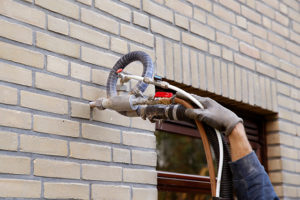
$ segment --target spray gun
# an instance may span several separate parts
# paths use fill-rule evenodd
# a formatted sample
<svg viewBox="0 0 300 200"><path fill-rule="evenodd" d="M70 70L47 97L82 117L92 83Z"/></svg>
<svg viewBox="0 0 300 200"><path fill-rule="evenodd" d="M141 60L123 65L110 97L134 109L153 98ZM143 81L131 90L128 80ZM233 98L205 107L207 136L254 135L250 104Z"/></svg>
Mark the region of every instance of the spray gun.
<svg viewBox="0 0 300 200"><path fill-rule="evenodd" d="M153 65L150 56L143 52L139 51L135 51L125 55L119 59L110 72L107 82L107 98L100 98L90 103L90 108L97 108L101 110L108 109L114 110L125 116L132 117L141 117L144 119L148 119L152 122L167 119L192 122L185 114L185 110L188 108L194 108L188 102L175 96L171 93L158 93L153 97L146 97L143 94L149 84L165 89L169 89L179 93L181 97L183 96L191 102L198 108L203 109L203 106L192 95L177 87L172 85L167 82L153 79ZM226 188L226 184L222 184L223 189L221 186L222 178L224 175L222 171L224 167L223 161L224 156L223 149L223 140L224 140L218 130L213 130L203 126L200 122L196 121L197 126L203 142L209 169L211 184L212 196L216 199L222 199L221 196L228 198L232 198L232 185ZM143 65L143 71L142 76L139 76L126 73L123 70L127 65L135 61L140 61ZM139 81L129 93L127 93L120 95L117 94L117 84L118 78L122 84L133 80ZM211 152L208 140L209 139L215 151L220 153L217 157L219 161L218 168L218 175L216 179L215 175ZM214 133L205 134L209 131ZM228 182L228 177L224 179ZM226 194L222 195L223 190ZM229 168L225 167L227 171Z"/></svg>

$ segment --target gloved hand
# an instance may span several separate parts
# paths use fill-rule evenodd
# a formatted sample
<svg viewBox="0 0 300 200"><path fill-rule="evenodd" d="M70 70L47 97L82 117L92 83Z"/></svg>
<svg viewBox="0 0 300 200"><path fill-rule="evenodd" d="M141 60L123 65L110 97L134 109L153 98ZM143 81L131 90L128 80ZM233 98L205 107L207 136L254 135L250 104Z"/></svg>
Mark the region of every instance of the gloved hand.
<svg viewBox="0 0 300 200"><path fill-rule="evenodd" d="M203 105L204 109L188 109L184 112L189 118L203 122L212 127L219 130L219 131L224 132L226 136L229 136L232 131L236 125L240 122L244 121L240 118L234 113L228 109L224 107L215 101L211 99L206 97L201 97L196 95L192 95ZM182 94L176 94L177 97L182 98Z"/></svg>

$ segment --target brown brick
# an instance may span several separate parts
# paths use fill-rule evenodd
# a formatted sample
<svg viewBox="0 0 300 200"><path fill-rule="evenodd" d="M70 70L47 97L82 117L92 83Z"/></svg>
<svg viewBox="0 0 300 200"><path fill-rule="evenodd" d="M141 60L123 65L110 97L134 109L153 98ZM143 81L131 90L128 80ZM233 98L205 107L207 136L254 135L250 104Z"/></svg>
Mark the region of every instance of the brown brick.
<svg viewBox="0 0 300 200"><path fill-rule="evenodd" d="M175 0L171 1L167 1L166 0L165 5L169 7L173 10L182 14L189 17L193 17L192 16L193 7L186 3L182 2L178 0Z"/></svg>
<svg viewBox="0 0 300 200"><path fill-rule="evenodd" d="M256 23L261 24L261 15L251 9L248 8L244 6L242 6L242 15L248 19L255 22Z"/></svg>
<svg viewBox="0 0 300 200"><path fill-rule="evenodd" d="M147 0L143 0L143 9L144 11L160 18L167 21L172 22L173 22L173 12L171 10L157 4L153 2Z"/></svg>
<svg viewBox="0 0 300 200"><path fill-rule="evenodd" d="M151 18L151 30L156 33L158 33L172 39L179 41L180 39L180 32L177 28L166 24L158 20ZM143 36L140 34L141 35L136 37L140 37L140 39L141 41L143 37L148 38L149 41L148 46L153 46L153 39L152 35L148 35ZM123 33L124 35L126 30L125 28ZM145 41L141 43L145 44L147 42ZM132 39L132 40L136 41L136 39ZM132 30L132 35L134 34ZM127 29L129 32L130 30ZM129 37L128 35L127 38ZM120 33L122 34L122 32ZM132 38L128 38L130 39Z"/></svg>
<svg viewBox="0 0 300 200"><path fill-rule="evenodd" d="M246 42L250 44L252 44L252 35L247 32L235 27L232 27L232 36L238 38L238 39Z"/></svg>
<svg viewBox="0 0 300 200"><path fill-rule="evenodd" d="M107 161L107 162L111 161L111 148L107 146L91 144L78 142L70 142L70 157L81 159L94 160L103 161Z"/></svg>
<svg viewBox="0 0 300 200"><path fill-rule="evenodd" d="M227 10L216 4L214 4L213 11L214 15L215 15L228 22L232 24L235 24L236 22L235 18L235 14L232 12Z"/></svg>
<svg viewBox="0 0 300 200"><path fill-rule="evenodd" d="M157 154L154 152L144 151L136 150L132 150L132 164L143 165L152 166L156 166Z"/></svg>
<svg viewBox="0 0 300 200"><path fill-rule="evenodd" d="M0 85L0 103L6 104L10 104L15 105L18 103L18 90L14 88L5 86L4 85Z"/></svg>
<svg viewBox="0 0 300 200"><path fill-rule="evenodd" d="M64 119L58 118L49 117L37 115L34 115L34 128L33 126L34 131L45 133L53 134L58 135L74 137L78 137L79 135L79 123L77 122L72 121Z"/></svg>
<svg viewBox="0 0 300 200"><path fill-rule="evenodd" d="M48 30L62 34L67 35L69 34L69 25L67 21L54 17L50 15L48 15L48 20L47 27L48 25Z"/></svg>
<svg viewBox="0 0 300 200"><path fill-rule="evenodd" d="M259 59L260 57L260 51L254 47L247 44L243 42L240 42L239 47L240 48L240 52L256 59Z"/></svg>
<svg viewBox="0 0 300 200"><path fill-rule="evenodd" d="M114 34L118 34L119 32L119 23L116 21L110 18L103 15L101 15L97 13L84 8L81 8L81 21L87 24L91 25L95 27Z"/></svg>
<svg viewBox="0 0 300 200"><path fill-rule="evenodd" d="M80 45L75 43L69 42L69 41L57 38L41 32L37 32L36 45L41 48L61 54L77 58L79 58L80 52Z"/></svg>
<svg viewBox="0 0 300 200"><path fill-rule="evenodd" d="M259 39L261 38L254 37L254 46L261 49L266 51L270 53L272 53L273 49L272 51L272 44L271 44L265 40Z"/></svg>
<svg viewBox="0 0 300 200"><path fill-rule="evenodd" d="M96 165L86 164L82 164L82 178L86 180L92 180L111 181L122 181L122 168L117 166Z"/></svg>
<svg viewBox="0 0 300 200"><path fill-rule="evenodd" d="M224 45L237 51L238 51L238 41L235 39L231 37L220 32L217 32L216 35L216 41L219 43Z"/></svg>
<svg viewBox="0 0 300 200"><path fill-rule="evenodd" d="M4 178L0 179L0 196L4 198L4 197L11 198L40 198L41 196L41 182L39 181L31 180L11 179L2 179Z"/></svg>
<svg viewBox="0 0 300 200"><path fill-rule="evenodd" d="M17 134L12 132L0 131L0 149L5 150L13 151L17 151L18 147L18 136Z"/></svg>
<svg viewBox="0 0 300 200"><path fill-rule="evenodd" d="M289 29L273 21L272 22L272 30L277 33L285 37L288 37L289 35Z"/></svg>
<svg viewBox="0 0 300 200"><path fill-rule="evenodd" d="M24 134L20 136L20 151L25 152L30 152L34 153L50 155L67 156L68 154L68 146L67 141L55 139L53 139L46 137L41 137L30 135L26 135Z"/></svg>
<svg viewBox="0 0 300 200"><path fill-rule="evenodd" d="M1 161L0 169L0 173L9 174L30 174L31 168L31 159L27 157L14 156L0 155L0 163Z"/></svg>
<svg viewBox="0 0 300 200"><path fill-rule="evenodd" d="M109 47L109 36L108 36L97 31L95 31L73 23L70 23L70 36L72 37L88 43L94 45L108 49Z"/></svg>
<svg viewBox="0 0 300 200"><path fill-rule="evenodd" d="M20 95L21 103L20 101L21 106L43 111L55 113L60 114L67 114L68 112L68 104L67 100L64 100L59 98L43 95L22 90L20 93L21 97Z"/></svg>
<svg viewBox="0 0 300 200"><path fill-rule="evenodd" d="M75 97L80 97L80 84L77 82L61 78L60 78L46 74L40 73L36 73L36 77L35 84L36 87L42 89L57 93Z"/></svg>
<svg viewBox="0 0 300 200"><path fill-rule="evenodd" d="M213 41L215 40L215 31L211 28L207 26L201 24L195 21L191 21L191 32L193 32L197 34Z"/></svg>
<svg viewBox="0 0 300 200"><path fill-rule="evenodd" d="M139 183L156 185L157 183L157 172L153 170L141 169L124 168L123 171L123 178L124 182Z"/></svg>
<svg viewBox="0 0 300 200"><path fill-rule="evenodd" d="M175 14L175 24L178 26L187 30L189 29L189 19L187 17L180 15L176 13Z"/></svg>
<svg viewBox="0 0 300 200"><path fill-rule="evenodd" d="M71 116L74 117L89 119L90 117L90 108L89 104L85 103L75 102L76 101L71 101Z"/></svg>
<svg viewBox="0 0 300 200"><path fill-rule="evenodd" d="M30 50L29 49L17 46L3 42L0 41L0 58L3 59L8 60L26 65L27 65L38 68L43 68L44 64L44 56L40 53Z"/></svg>
<svg viewBox="0 0 300 200"><path fill-rule="evenodd" d="M47 177L62 178L75 179L79 179L80 177L80 164L73 162L60 161L56 160L40 159L39 158L34 160L34 175L37 176Z"/></svg>
<svg viewBox="0 0 300 200"><path fill-rule="evenodd" d="M0 13L8 17L13 18L26 23L43 28L45 27L45 13L34 8L26 6L20 3L10 0L6 0L8 1L1 1L0 4Z"/></svg>
<svg viewBox="0 0 300 200"><path fill-rule="evenodd" d="M208 45L207 41L202 39L198 37L188 33L182 32L182 41L183 43L188 45L192 47L194 47L200 50L207 51L208 49Z"/></svg>
<svg viewBox="0 0 300 200"><path fill-rule="evenodd" d="M154 45L154 39L153 35L149 33L138 29L124 24L122 24L121 27L121 36L139 43L146 45L150 47L153 47ZM155 23L154 27L155 26L158 24L152 21L151 22Z"/></svg>
<svg viewBox="0 0 300 200"><path fill-rule="evenodd" d="M112 68L117 61L118 59L118 57L112 54L99 51L90 48L84 47L81 48L82 54L82 60L86 62L101 66L107 67L108 68Z"/></svg>
<svg viewBox="0 0 300 200"><path fill-rule="evenodd" d="M275 12L274 9L269 7L269 6L262 2L257 1L255 2L256 6L256 10L262 14L271 18L272 20L275 16Z"/></svg>
<svg viewBox="0 0 300 200"><path fill-rule="evenodd" d="M130 187L126 186L118 185L108 185L92 184L92 199L101 199L120 200L118 199L126 200L130 200Z"/></svg>
<svg viewBox="0 0 300 200"><path fill-rule="evenodd" d="M6 21L4 20L0 20L0 25L1 29L0 32L0 36L16 41L31 45L32 43L32 30L24 26Z"/></svg>
<svg viewBox="0 0 300 200"><path fill-rule="evenodd" d="M129 21L130 23L131 17L131 10L128 8L112 1L108 0L96 0L95 3L95 7L114 16L119 18L123 20Z"/></svg>
<svg viewBox="0 0 300 200"><path fill-rule="evenodd" d="M264 39L268 38L267 37L267 31L263 28L250 22L248 24L248 28L247 30L251 33Z"/></svg>
<svg viewBox="0 0 300 200"><path fill-rule="evenodd" d="M47 57L47 70L55 73L67 76L68 74L68 61L60 58L49 55Z"/></svg>
<svg viewBox="0 0 300 200"><path fill-rule="evenodd" d="M55 1L47 0L36 0L35 3L35 4L45 8L51 11L56 12L61 14L75 19L79 19L79 7L75 4L68 1L60 0Z"/></svg>
<svg viewBox="0 0 300 200"><path fill-rule="evenodd" d="M68 183L49 182L45 182L44 185L44 196L45 198L54 199L89 199L89 185L87 184L74 183L66 182Z"/></svg>
<svg viewBox="0 0 300 200"><path fill-rule="evenodd" d="M133 193L132 192L133 197L132 195L133 200L137 200L141 199L148 200L152 200L156 198L158 193L156 188L138 188L134 187L133 189L132 187Z"/></svg>
<svg viewBox="0 0 300 200"><path fill-rule="evenodd" d="M257 62L256 65L256 71L270 77L275 78L276 72L274 68L259 62Z"/></svg>
<svg viewBox="0 0 300 200"><path fill-rule="evenodd" d="M149 26L149 18L148 16L138 12L134 11L133 14L133 23L143 27L148 28Z"/></svg>
<svg viewBox="0 0 300 200"><path fill-rule="evenodd" d="M0 108L1 115L0 120L0 125L5 126L17 128L26 129L31 129L31 114L29 113L19 111L10 109Z"/></svg>
<svg viewBox="0 0 300 200"><path fill-rule="evenodd" d="M155 148L156 144L155 143L155 139L154 135L150 134L141 133L137 132L132 132L124 131L123 134L123 144L131 146L135 146L139 147L150 148L152 149Z"/></svg>
<svg viewBox="0 0 300 200"><path fill-rule="evenodd" d="M234 59L235 63L239 64L240 65L249 68L247 69L255 70L255 64L254 60L248 58L239 54L235 53L234 55Z"/></svg>
<svg viewBox="0 0 300 200"><path fill-rule="evenodd" d="M126 149L117 148L113 148L113 161L115 162L126 163L130 163L131 161L130 150Z"/></svg>

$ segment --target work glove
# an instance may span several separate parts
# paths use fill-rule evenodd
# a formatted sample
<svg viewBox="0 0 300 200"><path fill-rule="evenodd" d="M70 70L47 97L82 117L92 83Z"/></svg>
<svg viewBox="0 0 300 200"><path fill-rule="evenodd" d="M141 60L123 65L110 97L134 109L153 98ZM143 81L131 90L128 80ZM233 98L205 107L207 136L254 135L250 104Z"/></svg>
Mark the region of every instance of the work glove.
<svg viewBox="0 0 300 200"><path fill-rule="evenodd" d="M185 113L188 118L196 120L203 122L208 125L220 131L225 133L226 136L229 136L234 128L239 122L243 122L243 120L236 115L236 114L229 110L210 98L206 97L201 97L196 95L192 95L203 105L204 109L186 109ZM175 95L180 98L182 98L182 94L178 93Z"/></svg>

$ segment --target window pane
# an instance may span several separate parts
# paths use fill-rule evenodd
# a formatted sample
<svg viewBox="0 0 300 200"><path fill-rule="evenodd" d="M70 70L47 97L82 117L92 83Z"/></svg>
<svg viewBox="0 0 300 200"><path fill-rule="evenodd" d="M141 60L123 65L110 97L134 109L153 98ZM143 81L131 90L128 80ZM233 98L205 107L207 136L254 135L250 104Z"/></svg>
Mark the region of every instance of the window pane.
<svg viewBox="0 0 300 200"><path fill-rule="evenodd" d="M211 196L207 194L191 193L178 192L164 191L159 191L158 194L158 200L208 200L212 197Z"/></svg>
<svg viewBox="0 0 300 200"><path fill-rule="evenodd" d="M157 147L156 146L158 156L157 165L157 170L164 171L181 173L199 175L204 176L208 176L209 174L202 142L200 139L183 135L180 135L172 133L168 133L163 131L156 131Z"/></svg>

